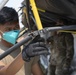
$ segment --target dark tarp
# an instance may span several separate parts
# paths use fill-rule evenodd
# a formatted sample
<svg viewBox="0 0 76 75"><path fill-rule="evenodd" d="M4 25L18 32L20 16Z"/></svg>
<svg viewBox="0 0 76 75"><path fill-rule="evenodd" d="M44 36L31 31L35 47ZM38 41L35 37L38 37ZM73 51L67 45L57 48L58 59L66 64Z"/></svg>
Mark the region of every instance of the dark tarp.
<svg viewBox="0 0 76 75"><path fill-rule="evenodd" d="M73 19L76 19L76 0L35 0L38 8L40 8L48 11L62 15L66 16Z"/></svg>

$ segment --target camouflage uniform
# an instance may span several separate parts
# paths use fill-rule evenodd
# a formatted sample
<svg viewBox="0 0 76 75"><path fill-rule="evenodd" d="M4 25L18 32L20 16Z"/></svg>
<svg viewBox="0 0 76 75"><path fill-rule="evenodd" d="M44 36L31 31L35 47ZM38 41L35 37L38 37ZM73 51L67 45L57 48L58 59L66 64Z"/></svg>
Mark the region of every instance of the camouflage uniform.
<svg viewBox="0 0 76 75"><path fill-rule="evenodd" d="M51 74L49 75L70 75L69 72L70 74L69 69L71 64L72 58L73 60L74 50L74 46L73 48L74 44L73 41L73 37L71 33L58 32L60 33L53 35L51 42L51 57L50 66L50 70ZM45 12L41 12L39 11L40 16L43 14L49 17L50 17L50 18L55 20L55 24L53 24L53 25L50 23L50 26L48 22L44 23L46 22L42 20L42 17L41 19L44 27L46 27L48 24L50 28L51 25L54 26L55 26L59 18L60 21L60 19L64 22L61 22L67 25L76 24L76 3L75 5L76 1L74 0L70 0L66 1L62 0L35 0L38 8L40 8L47 11L44 13ZM47 13L50 15L45 14ZM48 21L50 20L48 19L47 19ZM74 7L73 9L71 8ZM70 3L70 7L69 5ZM73 23L72 21L73 19ZM62 25L61 23L60 25Z"/></svg>
<svg viewBox="0 0 76 75"><path fill-rule="evenodd" d="M69 73L69 69L71 64L72 58L73 60L74 50L74 46L73 48L74 44L73 41L73 37L71 33L58 32L60 33L53 35L51 42L51 57L50 66L50 70L51 74L49 75L70 75ZM56 19L56 23L59 18L60 20L62 16L67 17L74 19L76 19L76 12L75 14L76 10L76 9L71 7L76 7L76 5L74 5L74 1L75 1L76 4L76 1L74 0L73 2L73 0L69 0L70 2L67 1L67 2L63 0L35 0L38 8L40 8L46 10L50 12L50 16L48 16L48 17ZM43 24L43 27L47 27L46 26L50 24L46 22L45 25L43 22L45 21L42 21L42 18L41 20ZM47 15L43 12L41 12L45 14L43 15ZM72 6L67 6L70 5ZM61 16L58 15L60 14ZM41 17L41 15L39 16ZM54 24L53 25L54 27Z"/></svg>
<svg viewBox="0 0 76 75"><path fill-rule="evenodd" d="M51 44L51 58L50 65L51 75L71 75L69 73L69 69L71 64L72 58L73 60L74 50L74 46L73 48L74 44L73 41L73 37L71 33L67 33L61 32L60 33L53 35L53 39L50 41L52 41Z"/></svg>

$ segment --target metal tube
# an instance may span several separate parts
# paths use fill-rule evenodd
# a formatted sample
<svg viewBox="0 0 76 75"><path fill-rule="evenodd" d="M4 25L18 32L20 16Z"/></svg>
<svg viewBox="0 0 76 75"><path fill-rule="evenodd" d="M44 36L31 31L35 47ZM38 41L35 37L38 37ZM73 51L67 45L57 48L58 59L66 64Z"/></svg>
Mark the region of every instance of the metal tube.
<svg viewBox="0 0 76 75"><path fill-rule="evenodd" d="M32 8L33 13L37 24L36 23L38 30L39 30L43 29L41 21L39 15L35 2L35 0L30 0L30 1Z"/></svg>
<svg viewBox="0 0 76 75"><path fill-rule="evenodd" d="M31 24L30 20L30 16L29 12L30 8L29 0L25 0L26 6L26 14L28 25L29 32L31 29L31 25L30 22Z"/></svg>
<svg viewBox="0 0 76 75"><path fill-rule="evenodd" d="M67 26L66 25L64 26L52 27L44 28L48 31L54 31L67 30L76 30L76 25L73 25Z"/></svg>
<svg viewBox="0 0 76 75"><path fill-rule="evenodd" d="M0 11L2 9L9 0L2 0L2 2L0 4Z"/></svg>

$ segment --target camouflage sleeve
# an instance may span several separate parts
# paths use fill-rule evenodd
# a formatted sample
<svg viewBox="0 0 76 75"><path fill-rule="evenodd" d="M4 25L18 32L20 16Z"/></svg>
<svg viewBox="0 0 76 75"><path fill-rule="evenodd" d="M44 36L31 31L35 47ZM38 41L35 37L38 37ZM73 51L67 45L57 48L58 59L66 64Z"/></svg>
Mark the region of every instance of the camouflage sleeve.
<svg viewBox="0 0 76 75"><path fill-rule="evenodd" d="M73 59L74 51L74 39L71 33L66 33L65 37L66 47L66 57L64 65L66 68L69 68L72 60Z"/></svg>

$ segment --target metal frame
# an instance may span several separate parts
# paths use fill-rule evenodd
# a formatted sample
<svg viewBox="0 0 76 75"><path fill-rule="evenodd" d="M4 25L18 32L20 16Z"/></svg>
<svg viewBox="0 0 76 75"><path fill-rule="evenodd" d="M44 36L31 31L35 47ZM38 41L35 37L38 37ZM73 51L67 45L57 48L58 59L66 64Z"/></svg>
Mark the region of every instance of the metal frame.
<svg viewBox="0 0 76 75"><path fill-rule="evenodd" d="M0 4L0 11L2 9L9 0L2 0L2 2Z"/></svg>

